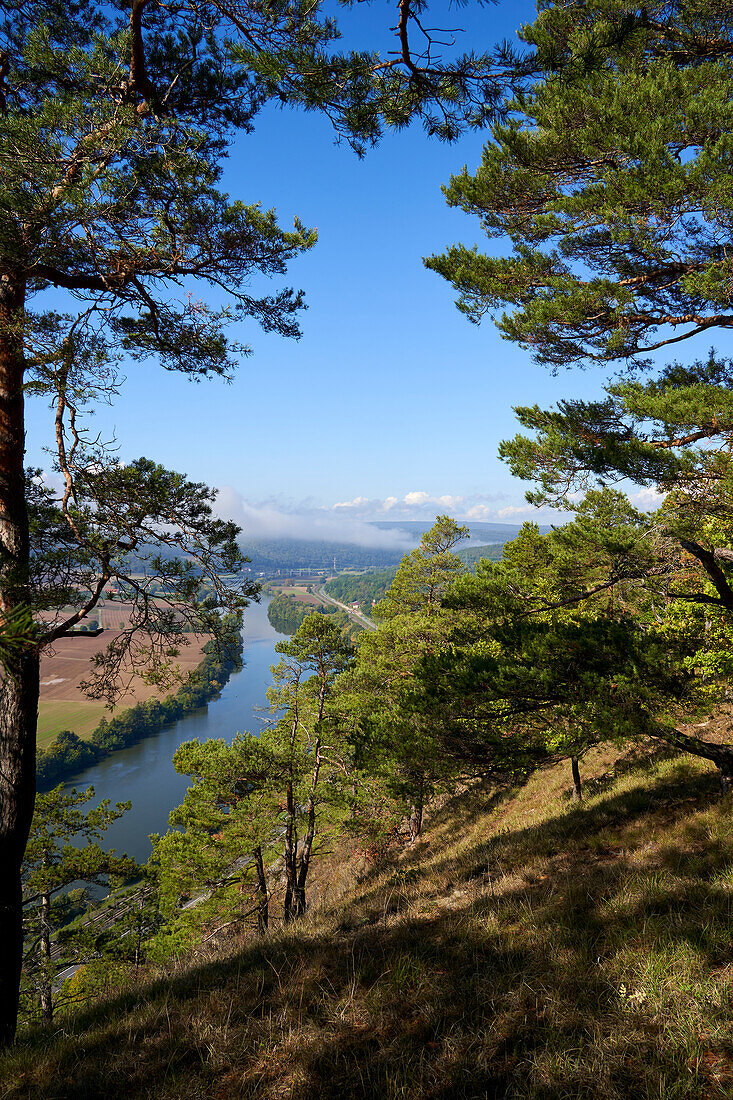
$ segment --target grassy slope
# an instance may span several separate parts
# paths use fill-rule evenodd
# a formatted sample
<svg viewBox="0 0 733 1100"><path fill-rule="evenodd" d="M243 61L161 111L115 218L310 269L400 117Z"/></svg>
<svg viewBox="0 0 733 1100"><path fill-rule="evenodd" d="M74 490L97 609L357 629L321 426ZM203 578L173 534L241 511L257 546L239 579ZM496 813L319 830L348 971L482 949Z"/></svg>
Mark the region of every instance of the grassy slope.
<svg viewBox="0 0 733 1100"><path fill-rule="evenodd" d="M130 1097L276 1100L285 1097L437 1100L505 1097L669 1100L733 1096L733 945L733 837L731 796L719 798L715 775L697 762L680 757L633 770L575 810L563 795L570 782L566 764L534 776L520 790L498 793L474 788L436 811L424 839L391 867L369 876L291 931L278 930L262 943L233 942L150 978L65 1022L51 1038L31 1037L0 1063L0 1097L107 1097L111 1081ZM608 773L614 754L598 749L585 762L586 775Z"/></svg>

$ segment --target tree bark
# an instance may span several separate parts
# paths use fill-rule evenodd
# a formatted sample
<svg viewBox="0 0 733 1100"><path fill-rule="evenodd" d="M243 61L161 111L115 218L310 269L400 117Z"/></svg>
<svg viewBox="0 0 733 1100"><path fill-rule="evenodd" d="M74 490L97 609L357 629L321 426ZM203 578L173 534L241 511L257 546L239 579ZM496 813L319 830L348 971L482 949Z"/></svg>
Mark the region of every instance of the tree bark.
<svg viewBox="0 0 733 1100"><path fill-rule="evenodd" d="M35 802L35 765L39 667L38 652L29 640L27 649L6 654L0 673L0 945L0 1047L13 1042L17 1024L18 993L22 961L22 900L21 869ZM4 617L28 606L29 537L24 474L24 407L23 394L24 364L22 331L25 302L25 283L14 271L0 269L0 617Z"/></svg>
<svg viewBox="0 0 733 1100"><path fill-rule="evenodd" d="M286 887L284 903L284 920L287 924L294 917L294 901L296 886L296 870L297 832L295 820L295 809L293 795L292 782L289 782L287 788L287 797L286 808L287 816L285 834L284 859L286 882Z"/></svg>
<svg viewBox="0 0 733 1100"><path fill-rule="evenodd" d="M421 776L415 801L411 807L409 822L410 837L413 842L419 837L422 828L424 801L424 780Z"/></svg>
<svg viewBox="0 0 733 1100"><path fill-rule="evenodd" d="M260 933L263 934L267 931L268 925L268 902L267 883L264 868L261 844L256 846L253 853L258 885L257 893L258 905L258 928Z"/></svg>
<svg viewBox="0 0 733 1100"><path fill-rule="evenodd" d="M294 917L303 916L307 908L306 897L306 882L308 874L315 830L315 805L313 795L311 795L308 804L306 837L303 844L299 860L294 899Z"/></svg>
<svg viewBox="0 0 733 1100"><path fill-rule="evenodd" d="M300 857L295 898L295 915L300 916L306 912L306 885L315 833L316 818L315 801L315 792L318 785L321 765L321 741L318 737L315 746L315 760L307 811L307 830Z"/></svg>
<svg viewBox="0 0 733 1100"><path fill-rule="evenodd" d="M720 772L721 788L724 794L733 788L733 746L710 743L675 729L668 731L656 733L656 736L681 750L702 758L710 760L715 763Z"/></svg>
<svg viewBox="0 0 733 1100"><path fill-rule="evenodd" d="M41 900L41 928L40 941L41 963L41 991L40 995L41 1013L41 1021L44 1026L50 1026L53 1019L51 962L51 942L50 909L51 899L49 894L43 894Z"/></svg>
<svg viewBox="0 0 733 1100"><path fill-rule="evenodd" d="M583 798L582 793L582 784L579 769L579 760L577 756L571 756L571 764L573 783L573 801L578 802L582 802Z"/></svg>

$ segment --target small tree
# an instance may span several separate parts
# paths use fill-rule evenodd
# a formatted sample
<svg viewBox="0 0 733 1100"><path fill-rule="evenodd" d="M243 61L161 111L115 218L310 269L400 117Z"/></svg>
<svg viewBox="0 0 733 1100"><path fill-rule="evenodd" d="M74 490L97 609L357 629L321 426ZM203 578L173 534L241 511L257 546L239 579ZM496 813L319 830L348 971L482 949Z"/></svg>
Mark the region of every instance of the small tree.
<svg viewBox="0 0 733 1100"><path fill-rule="evenodd" d="M185 742L174 755L173 762L177 771L191 778L183 803L171 812L170 823L175 830L155 839L153 862L158 869L161 908L169 923L174 925L181 898L198 897L202 906L208 894L213 896L218 921L229 915L233 921L242 918L241 894L254 877L258 928L264 933L269 923L269 894L265 873L274 847L280 844L275 824L273 760L257 739L248 733L238 734L231 745L221 740Z"/></svg>
<svg viewBox="0 0 733 1100"><path fill-rule="evenodd" d="M26 935L31 942L25 957L26 972L37 990L42 1024L48 1025L52 1022L55 1005L56 975L73 961L83 960L82 950L94 950L83 927L80 936L66 939L61 950L53 937L68 908L54 900L75 882L107 885L110 878L129 878L137 873L138 867L132 859L101 849L99 842L109 825L129 809L131 804L118 802L113 809L108 799L86 812L82 809L94 796L94 788L67 793L59 786L49 792L38 796L23 868Z"/></svg>
<svg viewBox="0 0 733 1100"><path fill-rule="evenodd" d="M284 781L285 807L284 867L286 882L284 913L286 921L303 914L307 907L306 888L316 834L319 826L319 812L339 801L337 794L346 776L337 727L326 713L327 702L333 690L335 678L347 668L353 656L351 647L332 617L314 613L306 618L291 639L277 644L276 650L283 658L273 669L274 685L267 693L273 713L281 716L262 739L277 760ZM305 834L299 842L299 823L304 819Z"/></svg>
<svg viewBox="0 0 733 1100"><path fill-rule="evenodd" d="M451 549L468 535L468 530L447 516L438 516L432 529L423 535L420 545L403 559L383 599L372 610L379 629L361 636L354 669L339 685L344 707L356 721L354 732L358 762L366 772L380 773L394 795L408 804L410 833L415 839L421 831L424 805L438 779L451 771L434 742L430 716L416 704L413 694L415 669L421 658L442 648L451 619L442 602L451 584L465 568Z"/></svg>
<svg viewBox="0 0 733 1100"><path fill-rule="evenodd" d="M223 741L187 742L174 755L175 768L193 779L181 806L171 813L171 825L184 827L184 832L170 832L157 840L155 860L160 865L162 902L169 916L174 912L182 895L241 890L242 884L255 877L258 927L264 932L269 922L267 871L281 852L285 884L283 915L286 922L305 913L307 905L307 882L317 834L325 821L339 816L349 776L337 726L326 711L335 678L349 663L352 651L331 617L316 613L307 617L290 640L276 645L282 659L273 669L274 684L268 693L275 720L258 738L248 733L238 734L230 746Z"/></svg>

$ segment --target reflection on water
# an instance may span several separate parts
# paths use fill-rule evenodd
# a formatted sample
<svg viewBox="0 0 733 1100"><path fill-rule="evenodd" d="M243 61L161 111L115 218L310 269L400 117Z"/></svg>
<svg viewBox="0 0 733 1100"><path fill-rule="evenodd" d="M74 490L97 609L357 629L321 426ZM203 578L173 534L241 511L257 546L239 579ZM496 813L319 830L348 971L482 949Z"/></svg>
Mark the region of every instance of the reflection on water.
<svg viewBox="0 0 733 1100"><path fill-rule="evenodd" d="M170 759L184 741L195 739L220 738L230 742L238 731L249 730L255 733L262 724L254 709L266 706L266 690L270 683L270 666L278 659L273 647L282 637L271 626L267 617L268 598L263 597L261 604L253 604L245 611L244 642L244 668L232 676L219 697L197 712L164 729L160 734L113 754L105 760L77 776L68 786L80 789L93 784L96 796L94 803L103 798L132 802L132 809L110 827L105 835L104 846L126 852L140 861L145 861L150 853L149 834L166 832L170 810L181 802L187 785L187 779L175 772Z"/></svg>

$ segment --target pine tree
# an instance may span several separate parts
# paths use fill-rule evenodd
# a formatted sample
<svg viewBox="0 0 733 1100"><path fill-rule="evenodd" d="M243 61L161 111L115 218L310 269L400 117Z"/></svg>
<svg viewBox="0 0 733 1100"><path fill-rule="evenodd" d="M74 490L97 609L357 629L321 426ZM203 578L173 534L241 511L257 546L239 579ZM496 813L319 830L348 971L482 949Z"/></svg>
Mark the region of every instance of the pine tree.
<svg viewBox="0 0 733 1100"><path fill-rule="evenodd" d="M728 657L733 623L733 525L733 484L731 480L731 366L711 354L709 360L663 368L654 379L622 379L606 386L607 398L597 402L565 401L556 409L518 408L520 422L535 433L532 437L520 435L502 445L502 453L517 476L537 482L527 499L567 506L577 489L626 479L658 494L659 508L645 521L646 533L631 557L617 567L642 590L672 630L685 632L692 650L685 663L701 677L712 702L733 670ZM730 772L729 754L677 730L674 735L677 745L716 761L726 778ZM617 531L609 530L607 538L618 538Z"/></svg>
<svg viewBox="0 0 733 1100"><path fill-rule="evenodd" d="M442 648L450 625L450 616L443 607L443 599L452 582L465 570L452 548L468 536L468 528L441 514L416 549L404 557L383 599L372 610L379 629L361 635L354 669L339 685L345 708L355 723L354 736L359 764L367 773L380 774L394 796L406 805L412 839L421 833L424 805L438 784L453 773L434 740L430 715L416 706L413 697L415 667L421 658Z"/></svg>
<svg viewBox="0 0 733 1100"><path fill-rule="evenodd" d="M664 618L665 602L647 591L647 537L653 529L652 521L632 508L620 492L594 492L578 507L577 520L544 536L531 524L507 547L502 562L480 561L475 574L458 579L445 598L454 620L442 649L424 654L416 669L415 707L432 715L435 739L449 757L499 777L529 770L560 755L571 758L575 795L580 795L579 757L595 742L657 737L674 744L679 741L674 719L679 707L695 700L697 690L684 661L690 653L690 638ZM731 750L716 747L700 752L730 769ZM619 522L610 527L609 515Z"/></svg>
<svg viewBox="0 0 733 1100"><path fill-rule="evenodd" d="M286 922L303 915L307 907L307 882L318 835L346 813L350 789L348 746L343 744L338 725L327 710L336 677L348 666L353 652L331 617L315 613L307 617L290 640L276 645L282 659L272 669L274 682L268 693L274 720L256 737L249 733L238 734L230 746L219 740L185 742L173 756L176 770L193 778L182 805L170 813L171 826L184 828L156 839L155 860L160 869L162 905L169 918L175 915L180 897L216 893L217 914L230 910L234 919L242 919L240 894L243 884L255 879L258 926L263 932L269 923L269 893L267 877L276 860L281 860L285 883L283 917Z"/></svg>
<svg viewBox="0 0 733 1100"><path fill-rule="evenodd" d="M83 948L91 949L83 926L74 937L67 936L56 954L53 949L57 946L53 939L56 910L63 916L65 907L53 900L73 884L79 882L107 885L110 879L131 878L138 870L135 860L102 849L99 843L110 824L131 808L129 803L119 803L113 808L107 799L85 812L82 808L94 797L94 788L66 793L60 786L37 797L33 823L23 864L24 900L27 936L31 943L24 960L31 981L37 990L42 1024L49 1026L54 1018L56 975L72 962L84 961ZM95 937L92 933L91 953Z"/></svg>
<svg viewBox="0 0 733 1100"><path fill-rule="evenodd" d="M729 134L731 127L731 3L706 0L638 5L614 0L572 0L540 5L537 20L523 32L537 66L537 81L514 100L507 117L496 124L476 173L464 169L445 190L449 203L477 216L490 239L511 241L511 253L493 256L459 245L425 262L459 290L459 307L474 321L493 314L501 333L553 369L591 361L625 361L630 371L608 386L605 402L566 401L551 411L529 406L517 409L522 426L532 432L501 446L516 475L538 483L527 499L572 507L579 493L628 479L658 495L659 508L618 577L589 578L572 599L595 599L597 585L632 579L670 635L688 640L678 653L682 674L696 672L709 690L725 681L731 602L729 366L717 360L663 367L650 379L651 352L733 324L730 272ZM733 749L711 745L669 726L665 734L680 747L714 760L729 783ZM643 613L634 608L637 624L644 625Z"/></svg>
<svg viewBox="0 0 733 1100"><path fill-rule="evenodd" d="M655 0L643 5L616 0L573 0L540 4L538 18L523 30L539 76L510 106L508 117L496 124L476 173L464 168L445 189L448 202L477 217L491 240L512 242L509 255L490 255L459 244L425 262L457 288L459 308L474 322L493 314L502 335L528 349L538 360L555 368L595 360L617 360L636 356L733 323L733 301L730 276L730 132L732 123L733 79L730 63L733 6L729 0Z"/></svg>

